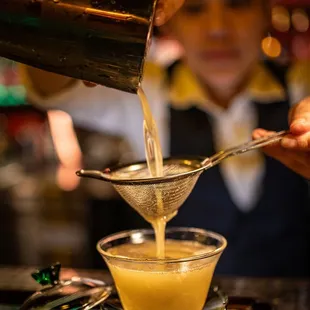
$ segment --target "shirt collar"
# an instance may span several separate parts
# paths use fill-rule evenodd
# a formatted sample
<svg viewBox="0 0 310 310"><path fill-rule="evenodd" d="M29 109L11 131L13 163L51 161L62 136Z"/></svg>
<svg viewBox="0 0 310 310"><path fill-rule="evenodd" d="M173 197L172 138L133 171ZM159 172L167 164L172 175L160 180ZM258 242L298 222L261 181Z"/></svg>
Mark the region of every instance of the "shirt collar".
<svg viewBox="0 0 310 310"><path fill-rule="evenodd" d="M212 111L212 114L217 114L223 112L223 109L217 106L208 98L208 94L201 87L197 79L185 63L180 63L175 69L171 81L169 92L169 98L171 103L175 108L182 109L187 109L194 105L204 110ZM285 99L286 93L283 87L263 64L258 64L253 72L253 74L247 88L244 92L234 99L233 106L235 102L245 101L244 98L262 103L281 101Z"/></svg>

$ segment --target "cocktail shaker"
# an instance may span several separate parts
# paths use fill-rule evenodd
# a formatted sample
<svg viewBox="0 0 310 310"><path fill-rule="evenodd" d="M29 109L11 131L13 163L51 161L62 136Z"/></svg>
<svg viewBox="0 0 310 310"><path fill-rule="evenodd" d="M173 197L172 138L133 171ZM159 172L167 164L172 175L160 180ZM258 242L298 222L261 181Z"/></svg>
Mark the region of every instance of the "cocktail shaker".
<svg viewBox="0 0 310 310"><path fill-rule="evenodd" d="M100 84L131 93L136 93L141 81L144 62L150 41L155 10L157 0L0 0L0 56L48 71Z"/></svg>

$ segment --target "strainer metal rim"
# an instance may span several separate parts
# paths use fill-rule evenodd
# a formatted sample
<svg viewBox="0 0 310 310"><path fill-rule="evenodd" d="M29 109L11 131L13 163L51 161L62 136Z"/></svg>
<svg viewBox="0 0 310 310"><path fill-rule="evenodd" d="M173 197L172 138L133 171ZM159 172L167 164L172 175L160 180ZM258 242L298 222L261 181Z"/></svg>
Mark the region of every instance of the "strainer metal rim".
<svg viewBox="0 0 310 310"><path fill-rule="evenodd" d="M144 229L128 230L116 233L103 238L97 242L97 250L104 258L108 259L112 259L118 261L134 263L148 264L152 265L157 264L170 264L190 262L213 257L218 255L222 253L226 248L228 243L225 237L218 233L200 228L188 227L170 227L165 230L165 233L174 232L181 232L184 230L189 231L195 233L201 233L206 234L215 239L219 240L222 244L217 248L213 251L199 254L188 257L176 259L150 259L132 258L124 256L111 254L101 248L101 244L113 241L115 239L119 239L136 233L149 234L151 233L154 234L154 230L150 229Z"/></svg>
<svg viewBox="0 0 310 310"><path fill-rule="evenodd" d="M206 160L206 157L198 156L185 156L187 157L181 156L183 157L169 157L163 159L164 163L171 162L181 163L183 162L185 166L192 166L185 162L196 161L195 165L198 167L192 170L183 172L177 174L160 177L152 178L154 177L145 178L141 178L133 179L135 178L122 179L110 177L106 177L104 176L119 170L120 170L130 166L134 167L136 166L138 171L139 166L142 167L146 167L147 164L146 161L141 161L122 165L118 165L108 169L109 171L101 175L102 180L118 185L141 185L154 184L165 183L186 178L191 175L196 174L201 172L207 168L207 166L201 163Z"/></svg>

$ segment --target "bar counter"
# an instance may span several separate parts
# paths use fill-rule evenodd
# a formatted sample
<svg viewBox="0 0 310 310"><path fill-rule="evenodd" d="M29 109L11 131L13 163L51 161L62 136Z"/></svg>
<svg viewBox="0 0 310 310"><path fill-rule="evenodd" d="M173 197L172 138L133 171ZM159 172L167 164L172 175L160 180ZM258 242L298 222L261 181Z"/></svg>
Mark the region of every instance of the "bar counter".
<svg viewBox="0 0 310 310"><path fill-rule="evenodd" d="M221 290L230 296L234 296L251 297L263 302L267 302L273 305L275 310L310 310L310 279L306 280L296 279L239 278L219 277L215 277L213 283L219 286ZM0 266L0 309L5 310L18 309L16 306L20 305L29 295L41 287L34 281L30 275L37 268L29 268ZM63 268L61 272L61 278L67 279L74 276L78 276L99 279L111 283L111 278L109 274L106 270L85 270L69 269ZM4 306L9 303L11 306ZM15 309L12 305L15 305ZM246 310L249 308L243 308Z"/></svg>

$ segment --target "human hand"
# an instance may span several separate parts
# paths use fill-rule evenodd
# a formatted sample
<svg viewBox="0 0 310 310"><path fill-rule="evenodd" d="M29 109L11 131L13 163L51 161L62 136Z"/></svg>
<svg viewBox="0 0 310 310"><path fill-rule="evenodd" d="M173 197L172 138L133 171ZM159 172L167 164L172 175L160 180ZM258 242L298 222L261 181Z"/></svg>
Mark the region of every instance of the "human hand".
<svg viewBox="0 0 310 310"><path fill-rule="evenodd" d="M155 20L154 22L156 26L161 26L167 22L180 8L183 4L185 0L158 0L157 7L156 6ZM82 82L88 87L94 87L98 85L96 84L91 82L85 81Z"/></svg>
<svg viewBox="0 0 310 310"><path fill-rule="evenodd" d="M167 22L180 8L183 4L185 0L158 0L155 17L155 25L157 26L161 26Z"/></svg>
<svg viewBox="0 0 310 310"><path fill-rule="evenodd" d="M281 142L275 144L264 148L266 154L278 160L291 169L305 178L310 180L310 97L305 99L295 106L290 112L289 116L290 130L290 134L284 137ZM267 131L263 129L256 129L253 133L253 138L256 139L264 137L273 134L274 132Z"/></svg>

